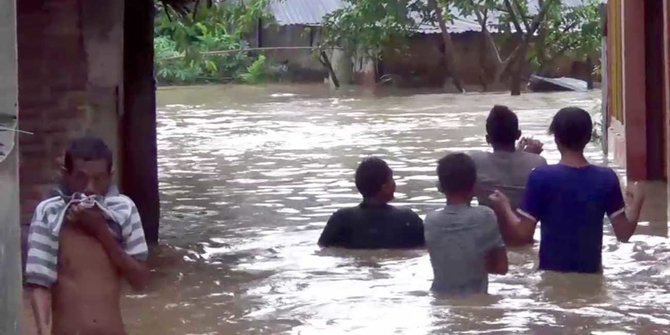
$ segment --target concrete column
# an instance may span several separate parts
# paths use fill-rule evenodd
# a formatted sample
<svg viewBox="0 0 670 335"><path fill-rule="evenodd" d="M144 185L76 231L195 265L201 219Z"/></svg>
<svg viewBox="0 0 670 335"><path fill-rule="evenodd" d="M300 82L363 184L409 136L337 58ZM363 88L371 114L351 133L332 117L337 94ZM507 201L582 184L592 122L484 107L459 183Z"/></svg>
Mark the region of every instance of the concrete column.
<svg viewBox="0 0 670 335"><path fill-rule="evenodd" d="M352 58L351 54L342 49L333 49L331 56L331 63L336 76L338 80L341 85L346 85L351 84L353 75L353 65ZM331 81L332 84L332 78Z"/></svg>
<svg viewBox="0 0 670 335"><path fill-rule="evenodd" d="M22 280L21 275L19 209L18 148L17 135L12 131L0 131L0 151L4 155L0 155L0 334L7 335L19 334L19 316L21 304ZM17 126L18 81L17 68L16 21L15 0L9 0L0 2L0 79L0 125L13 127Z"/></svg>
<svg viewBox="0 0 670 335"><path fill-rule="evenodd" d="M623 34L623 101L624 121L626 144L626 166L629 180L647 180L647 139L646 135L647 130L645 58L645 10L643 1L623 1Z"/></svg>

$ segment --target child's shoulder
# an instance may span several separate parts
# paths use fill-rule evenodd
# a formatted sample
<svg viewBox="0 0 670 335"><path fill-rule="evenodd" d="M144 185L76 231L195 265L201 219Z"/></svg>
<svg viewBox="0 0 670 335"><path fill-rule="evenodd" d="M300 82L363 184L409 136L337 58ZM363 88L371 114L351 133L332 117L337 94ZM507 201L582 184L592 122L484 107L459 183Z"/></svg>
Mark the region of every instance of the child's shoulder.
<svg viewBox="0 0 670 335"><path fill-rule="evenodd" d="M495 212L489 207L479 205L481 206L465 206L458 208L458 213L462 216L467 216L477 218L495 217ZM443 208L438 210L431 212L426 215L426 220L431 219L444 219L450 216L444 214L453 214L454 209L447 208Z"/></svg>

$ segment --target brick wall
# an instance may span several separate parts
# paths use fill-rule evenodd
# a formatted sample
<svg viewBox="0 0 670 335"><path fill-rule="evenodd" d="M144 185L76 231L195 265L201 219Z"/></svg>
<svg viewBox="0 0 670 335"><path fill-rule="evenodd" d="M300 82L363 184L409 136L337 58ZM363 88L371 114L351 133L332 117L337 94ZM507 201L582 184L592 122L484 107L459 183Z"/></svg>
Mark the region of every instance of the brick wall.
<svg viewBox="0 0 670 335"><path fill-rule="evenodd" d="M20 181L22 222L27 223L34 208L52 186L58 175L58 159L70 139L82 133L86 116L85 104L86 100L87 72L79 14L81 9L77 0L23 0L17 2L17 16L19 72L19 115L22 129L34 133L34 135L20 135Z"/></svg>
<svg viewBox="0 0 670 335"><path fill-rule="evenodd" d="M20 135L20 177L22 222L27 223L37 203L42 200L58 179L60 159L66 146L71 139L86 134L98 136L104 139L114 152L118 163L119 151L118 125L122 107L119 99L123 84L123 2L116 0L23 0L18 3L17 16L19 71L19 115L22 129L32 132L35 135Z"/></svg>

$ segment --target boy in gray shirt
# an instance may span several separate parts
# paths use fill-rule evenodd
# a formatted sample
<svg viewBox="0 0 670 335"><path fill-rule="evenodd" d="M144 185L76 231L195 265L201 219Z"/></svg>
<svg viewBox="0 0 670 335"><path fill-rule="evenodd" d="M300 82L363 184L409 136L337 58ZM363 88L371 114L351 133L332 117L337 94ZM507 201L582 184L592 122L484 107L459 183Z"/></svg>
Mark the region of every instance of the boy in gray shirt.
<svg viewBox="0 0 670 335"><path fill-rule="evenodd" d="M504 274L509 270L506 251L493 210L485 206L471 207L470 204L474 195L474 190L477 174L474 161L467 154L457 153L448 155L439 161L437 169L440 192L446 195L447 203L445 208L427 215L424 225L426 245L429 253L434 275L432 290L450 296L458 296L487 293L489 273Z"/></svg>
<svg viewBox="0 0 670 335"><path fill-rule="evenodd" d="M486 121L487 141L492 146L493 152L476 151L468 153L475 163L477 171L477 180L475 193L479 203L484 206L493 207L488 197L496 190L500 190L509 198L512 208L516 210L519 206L526 187L528 176L537 167L547 165L546 160L538 154L542 151L542 144L538 141L530 139L521 139L518 149L515 144L521 136L517 115L506 106L496 105L492 109ZM529 244L533 242L532 238L528 240L516 240L509 236L503 236L506 244L510 246L520 246Z"/></svg>

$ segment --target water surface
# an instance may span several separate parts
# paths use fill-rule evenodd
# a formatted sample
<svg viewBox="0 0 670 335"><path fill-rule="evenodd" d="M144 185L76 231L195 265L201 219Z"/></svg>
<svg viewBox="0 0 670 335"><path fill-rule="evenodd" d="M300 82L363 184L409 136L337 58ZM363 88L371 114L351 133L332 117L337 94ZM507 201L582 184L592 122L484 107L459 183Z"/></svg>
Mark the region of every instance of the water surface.
<svg viewBox="0 0 670 335"><path fill-rule="evenodd" d="M124 302L124 312L131 334L451 334L455 333L490 334L525 333L556 334L653 334L666 332L670 325L668 284L670 251L666 224L644 223L630 244L617 244L608 226L604 243L605 276L544 274L537 271L537 248L510 251L510 274L490 277L490 296L447 302L428 293L433 274L426 251L372 252L321 250L314 244L333 210L359 202L352 180L354 170L361 158L372 154L386 159L394 170L398 188L396 205L414 208L421 216L442 206L444 201L436 189L435 163L445 152L486 148L483 124L492 104L507 104L518 112L523 133L545 141L545 158L555 163L559 156L546 130L553 113L567 105L596 109L601 92L536 94L511 97L506 94L369 94L349 92L334 93L316 84L312 86L217 86L163 89L159 91L158 136L162 216L161 245L152 257L153 283L144 295L128 295ZM601 164L606 162L596 144L588 148L588 157Z"/></svg>

